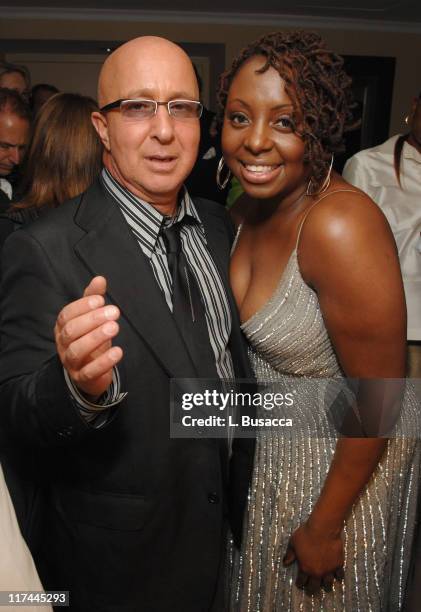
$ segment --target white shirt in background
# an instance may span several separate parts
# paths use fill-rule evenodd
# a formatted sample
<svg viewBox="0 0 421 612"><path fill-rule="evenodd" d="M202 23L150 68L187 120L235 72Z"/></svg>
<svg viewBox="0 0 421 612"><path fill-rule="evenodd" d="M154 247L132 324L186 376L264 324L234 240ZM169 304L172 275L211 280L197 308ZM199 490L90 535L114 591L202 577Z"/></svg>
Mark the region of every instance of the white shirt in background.
<svg viewBox="0 0 421 612"><path fill-rule="evenodd" d="M2 178L0 178L0 189L7 195L10 200L12 199L12 186L10 182L6 179Z"/></svg>
<svg viewBox="0 0 421 612"><path fill-rule="evenodd" d="M43 588L37 573L32 557L22 536L18 524L14 510L0 464L0 572L0 591L12 591L21 592L30 591L43 592ZM6 606L1 605L0 609L5 612L15 612L18 608L30 612L52 612L51 605L16 607L16 605Z"/></svg>
<svg viewBox="0 0 421 612"><path fill-rule="evenodd" d="M398 249L405 291L408 314L407 340L421 340L421 154L411 145L405 142L402 151L400 173L402 189L398 184L394 168L394 145L400 135L396 135L377 147L361 151L349 159L344 167L343 176L347 181L367 193L381 208L388 220L393 232Z"/></svg>

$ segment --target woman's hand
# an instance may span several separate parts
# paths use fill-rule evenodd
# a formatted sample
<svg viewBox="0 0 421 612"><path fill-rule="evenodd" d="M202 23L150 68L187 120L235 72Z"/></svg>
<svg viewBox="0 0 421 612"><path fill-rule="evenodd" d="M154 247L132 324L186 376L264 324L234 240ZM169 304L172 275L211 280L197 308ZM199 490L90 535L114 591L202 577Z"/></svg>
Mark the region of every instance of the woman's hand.
<svg viewBox="0 0 421 612"><path fill-rule="evenodd" d="M344 554L341 530L333 530L323 529L311 523L310 519L295 530L290 539L283 562L286 567L297 560L298 566L298 572L296 582L297 588L304 588L308 594L314 594L322 587L329 592L332 588L334 579L342 580L344 576L343 566L344 562Z"/></svg>

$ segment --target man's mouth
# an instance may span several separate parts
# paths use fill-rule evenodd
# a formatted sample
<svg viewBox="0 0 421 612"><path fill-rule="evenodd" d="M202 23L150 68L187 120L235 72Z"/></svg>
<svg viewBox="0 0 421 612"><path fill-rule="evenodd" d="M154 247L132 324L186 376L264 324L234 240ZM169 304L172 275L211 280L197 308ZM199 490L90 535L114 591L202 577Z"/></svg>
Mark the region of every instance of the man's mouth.
<svg viewBox="0 0 421 612"><path fill-rule="evenodd" d="M165 163L166 162L168 163L173 161L177 158L175 156L165 155L167 156L159 155L149 155L151 156L146 156L146 159L156 162L161 162Z"/></svg>
<svg viewBox="0 0 421 612"><path fill-rule="evenodd" d="M152 172L159 173L164 173L164 174L172 172L176 166L177 162L177 156L167 155L149 155L144 158L147 164L150 168Z"/></svg>

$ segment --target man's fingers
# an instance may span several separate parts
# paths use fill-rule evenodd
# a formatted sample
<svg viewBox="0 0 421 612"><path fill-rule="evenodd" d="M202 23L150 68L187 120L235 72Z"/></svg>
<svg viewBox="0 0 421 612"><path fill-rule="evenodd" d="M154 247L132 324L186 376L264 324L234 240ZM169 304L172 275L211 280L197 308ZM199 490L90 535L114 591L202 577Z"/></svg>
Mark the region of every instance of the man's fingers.
<svg viewBox="0 0 421 612"><path fill-rule="evenodd" d="M110 385L112 374L112 369L121 359L123 355L122 349L117 346L113 346L100 356L95 359L79 370L76 376L73 380L78 387L90 395L96 395L98 391L101 393ZM104 377L109 377L106 381L102 380ZM98 385L102 390L97 390ZM104 388L101 387L105 384Z"/></svg>
<svg viewBox="0 0 421 612"><path fill-rule="evenodd" d="M106 279L102 276L95 276L91 281L84 291L83 295L84 297L88 296L97 295L104 295L106 291L107 283Z"/></svg>
<svg viewBox="0 0 421 612"><path fill-rule="evenodd" d="M67 321L58 331L58 338L59 343L66 347L79 338L99 327L108 321L116 321L121 313L116 306L110 305L106 306L90 311Z"/></svg>
<svg viewBox="0 0 421 612"><path fill-rule="evenodd" d="M106 341L109 341L118 334L119 326L116 321L108 321L102 325L85 334L73 342L69 344L62 354L62 359L64 367L69 370L77 370L82 368L88 357L102 345L108 350L109 346L107 346Z"/></svg>
<svg viewBox="0 0 421 612"><path fill-rule="evenodd" d="M75 318L98 308L101 308L105 303L103 295L105 294L107 284L105 277L97 276L99 277L94 277L84 291L83 297L68 304L62 309L57 318L57 324L59 329L65 325L69 321Z"/></svg>
<svg viewBox="0 0 421 612"><path fill-rule="evenodd" d="M88 286L84 289L83 297L65 306L58 316L55 328L55 334L57 349L63 365L78 388L84 393L93 397L99 397L109 386L112 379L112 369L121 359L123 355L122 349L111 345L111 340L118 334L119 326L116 321L120 315L119 309L112 305L105 306L104 295L106 291L107 283L104 277L99 276L92 279Z"/></svg>
<svg viewBox="0 0 421 612"><path fill-rule="evenodd" d="M90 362L80 370L76 372L74 376L69 372L72 379L75 384L84 394L93 398L97 398L110 387L112 379L112 369L121 359L123 355L123 350L119 347L111 347L102 355L96 359Z"/></svg>
<svg viewBox="0 0 421 612"><path fill-rule="evenodd" d="M57 318L57 325L59 330L68 322L75 318L104 306L104 298L100 295L95 295L91 296L83 297L68 304L61 310Z"/></svg>

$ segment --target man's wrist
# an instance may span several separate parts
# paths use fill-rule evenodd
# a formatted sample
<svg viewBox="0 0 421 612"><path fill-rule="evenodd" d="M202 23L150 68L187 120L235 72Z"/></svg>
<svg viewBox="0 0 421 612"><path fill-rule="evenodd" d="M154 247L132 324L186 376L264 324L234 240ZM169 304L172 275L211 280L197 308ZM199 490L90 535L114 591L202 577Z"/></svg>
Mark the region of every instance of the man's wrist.
<svg viewBox="0 0 421 612"><path fill-rule="evenodd" d="M82 413L89 414L93 414L118 405L125 397L128 393L120 393L120 378L118 370L116 366L113 367L112 381L108 389L101 395L96 398L83 393L76 385L69 375L66 369L63 367L64 376L66 383L73 400Z"/></svg>

